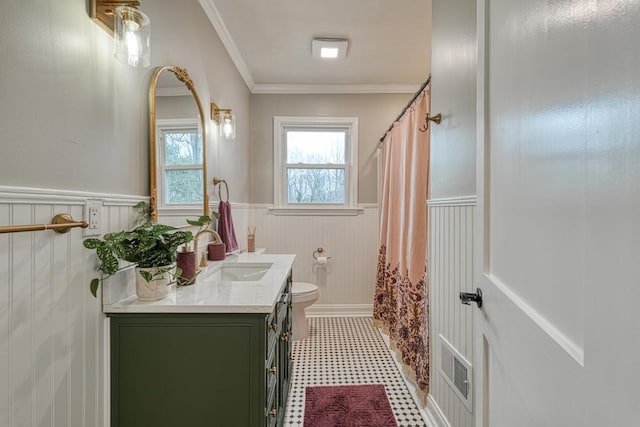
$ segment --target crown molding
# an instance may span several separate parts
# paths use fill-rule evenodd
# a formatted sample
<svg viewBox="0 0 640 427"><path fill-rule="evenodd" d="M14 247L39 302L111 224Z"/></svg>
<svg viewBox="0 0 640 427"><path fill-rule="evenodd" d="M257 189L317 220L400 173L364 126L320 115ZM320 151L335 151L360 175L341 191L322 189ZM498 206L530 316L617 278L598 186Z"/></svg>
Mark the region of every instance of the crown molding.
<svg viewBox="0 0 640 427"><path fill-rule="evenodd" d="M213 0L199 0L200 4L213 26L240 74L245 82L245 83L251 92L255 84L253 77L245 61L232 38L213 2Z"/></svg>
<svg viewBox="0 0 640 427"><path fill-rule="evenodd" d="M362 94L401 93L414 94L419 88L420 84L394 84L390 85L386 84L255 84L251 90L252 94Z"/></svg>

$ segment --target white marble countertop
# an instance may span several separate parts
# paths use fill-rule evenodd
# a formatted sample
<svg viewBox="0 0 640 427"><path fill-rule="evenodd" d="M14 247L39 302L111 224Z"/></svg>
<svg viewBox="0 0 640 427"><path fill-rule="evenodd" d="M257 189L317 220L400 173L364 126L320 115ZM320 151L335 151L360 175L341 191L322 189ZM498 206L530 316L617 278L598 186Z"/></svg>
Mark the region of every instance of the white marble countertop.
<svg viewBox="0 0 640 427"><path fill-rule="evenodd" d="M223 261L209 263L209 267L198 276L195 283L189 286L179 287L172 285L168 296L159 301L147 302L139 301L136 296L132 295L114 303L103 305L103 312L108 313L270 313L277 302L278 296L284 287L288 275L295 259L295 255L262 254L256 253L243 253L238 255L230 255ZM256 281L221 281L216 273L224 265L230 265L237 263L272 263L272 265L261 279Z"/></svg>

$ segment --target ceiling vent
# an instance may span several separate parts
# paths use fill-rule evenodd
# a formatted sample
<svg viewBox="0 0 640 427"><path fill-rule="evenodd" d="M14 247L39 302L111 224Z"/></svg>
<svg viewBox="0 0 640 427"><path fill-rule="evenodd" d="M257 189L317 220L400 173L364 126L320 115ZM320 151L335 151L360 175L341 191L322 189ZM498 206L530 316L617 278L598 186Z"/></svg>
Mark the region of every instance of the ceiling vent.
<svg viewBox="0 0 640 427"><path fill-rule="evenodd" d="M345 58L347 54L349 46L349 42L347 39L337 38L314 38L312 41L312 56L323 59L334 59Z"/></svg>

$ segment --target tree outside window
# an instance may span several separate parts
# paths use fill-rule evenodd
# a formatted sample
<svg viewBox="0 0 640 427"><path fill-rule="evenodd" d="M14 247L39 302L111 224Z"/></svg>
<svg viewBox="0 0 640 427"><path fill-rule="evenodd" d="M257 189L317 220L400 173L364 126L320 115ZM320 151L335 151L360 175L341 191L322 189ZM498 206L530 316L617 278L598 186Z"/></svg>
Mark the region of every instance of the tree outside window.
<svg viewBox="0 0 640 427"><path fill-rule="evenodd" d="M161 149L159 154L160 172L162 177L161 188L161 206L197 205L203 203L203 178L202 139L197 126L191 127L185 126L179 128L168 125L159 128L160 145Z"/></svg>

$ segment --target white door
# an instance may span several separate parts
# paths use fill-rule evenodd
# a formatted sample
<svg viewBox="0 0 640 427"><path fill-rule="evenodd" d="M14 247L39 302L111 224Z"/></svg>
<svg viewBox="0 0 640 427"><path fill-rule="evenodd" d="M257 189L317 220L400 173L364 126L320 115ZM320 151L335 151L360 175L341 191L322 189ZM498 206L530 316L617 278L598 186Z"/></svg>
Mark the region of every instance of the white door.
<svg viewBox="0 0 640 427"><path fill-rule="evenodd" d="M475 311L475 410L477 427L608 427L640 426L640 308L637 301L640 290L640 71L640 2L636 0L478 0L478 202L475 281L483 294L483 307Z"/></svg>

